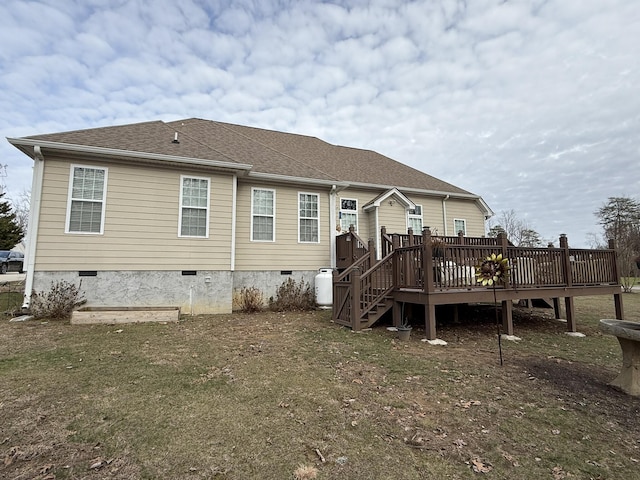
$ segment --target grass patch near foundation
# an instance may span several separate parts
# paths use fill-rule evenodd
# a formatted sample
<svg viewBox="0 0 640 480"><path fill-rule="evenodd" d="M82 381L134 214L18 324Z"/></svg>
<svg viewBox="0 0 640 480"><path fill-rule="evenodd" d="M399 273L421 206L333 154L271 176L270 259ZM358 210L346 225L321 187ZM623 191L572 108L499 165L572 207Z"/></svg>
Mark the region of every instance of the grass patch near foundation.
<svg viewBox="0 0 640 480"><path fill-rule="evenodd" d="M422 342L423 326L415 323L410 342L400 342L383 325L358 334L331 323L329 312L240 314L185 318L176 324L147 324L72 326L65 322L0 323L0 431L0 478L48 478L291 479L305 471L319 479L426 479L467 479L478 475L492 479L640 478L640 401L606 385L618 373L622 354L615 338L598 332L597 320L615 315L611 297L576 297L578 330L588 336L576 339L565 334L566 325L552 318L552 311L519 309L513 315L518 342L503 342L504 366L499 365L492 306L461 308L459 324L441 315L437 335L449 344L435 347ZM623 295L626 319L640 321L640 294Z"/></svg>

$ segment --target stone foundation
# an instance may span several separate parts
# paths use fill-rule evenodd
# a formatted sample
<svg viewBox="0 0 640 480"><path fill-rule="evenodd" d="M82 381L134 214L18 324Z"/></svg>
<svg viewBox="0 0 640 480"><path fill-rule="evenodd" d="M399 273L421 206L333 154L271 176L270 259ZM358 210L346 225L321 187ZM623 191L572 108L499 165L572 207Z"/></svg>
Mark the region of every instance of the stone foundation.
<svg viewBox="0 0 640 480"><path fill-rule="evenodd" d="M52 282L63 280L80 287L87 301L86 307L179 307L181 314L215 314L230 313L232 309L234 292L238 293L244 287L255 287L262 291L266 304L271 296L275 296L278 288L290 277L298 283L302 280L308 283L313 291L316 270L309 271L236 271L202 271L190 272L174 271L109 271L85 272L48 272L36 272L34 276L34 291L41 292L50 290Z"/></svg>

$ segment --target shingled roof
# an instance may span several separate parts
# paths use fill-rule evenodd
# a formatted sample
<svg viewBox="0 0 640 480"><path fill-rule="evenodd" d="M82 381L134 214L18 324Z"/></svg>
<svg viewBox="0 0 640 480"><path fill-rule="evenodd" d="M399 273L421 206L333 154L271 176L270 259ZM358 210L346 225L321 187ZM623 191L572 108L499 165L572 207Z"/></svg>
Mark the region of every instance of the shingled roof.
<svg viewBox="0 0 640 480"><path fill-rule="evenodd" d="M473 195L469 192L373 151L333 145L314 137L194 118L169 122L157 121L31 136L21 140L46 142L50 148L54 143L61 146L92 147L124 152L218 161L241 165L251 165L251 172L277 176L385 187L394 187L454 194ZM180 143L172 142L177 132Z"/></svg>

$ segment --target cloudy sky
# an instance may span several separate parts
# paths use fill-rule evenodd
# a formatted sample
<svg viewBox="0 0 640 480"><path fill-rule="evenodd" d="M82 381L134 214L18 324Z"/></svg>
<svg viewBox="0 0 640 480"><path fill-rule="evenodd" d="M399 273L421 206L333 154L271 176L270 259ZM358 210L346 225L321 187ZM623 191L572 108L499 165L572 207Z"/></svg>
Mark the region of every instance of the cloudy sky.
<svg viewBox="0 0 640 480"><path fill-rule="evenodd" d="M13 137L143 121L197 117L315 136L331 143L375 150L482 196L496 213L512 210L549 241L567 232L571 246L588 246L588 233L600 231L593 212L611 196L640 197L640 2L633 0L362 0L323 2L310 0L3 0L0 6L0 137ZM2 181L11 198L30 188L32 161L1 138L0 164L5 165Z"/></svg>

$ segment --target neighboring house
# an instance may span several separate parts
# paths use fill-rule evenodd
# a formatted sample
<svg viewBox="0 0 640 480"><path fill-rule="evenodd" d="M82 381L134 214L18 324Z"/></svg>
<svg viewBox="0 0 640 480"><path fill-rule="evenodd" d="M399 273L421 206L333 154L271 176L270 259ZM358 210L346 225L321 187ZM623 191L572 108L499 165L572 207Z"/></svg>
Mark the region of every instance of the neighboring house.
<svg viewBox="0 0 640 480"><path fill-rule="evenodd" d="M184 313L230 313L234 291L246 286L258 287L269 298L288 276L312 282L319 268L335 265L335 237L353 225L361 239L373 238L379 244L382 225L391 233L405 233L410 226L417 233L426 226L443 235L484 236L486 219L493 214L482 198L375 152L332 145L317 138L199 119L188 119L171 122L151 122L7 139L35 161L26 262L27 275L25 305L32 290L45 290L56 280L80 283L90 306L179 306Z"/></svg>

